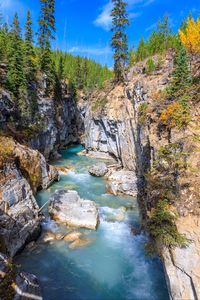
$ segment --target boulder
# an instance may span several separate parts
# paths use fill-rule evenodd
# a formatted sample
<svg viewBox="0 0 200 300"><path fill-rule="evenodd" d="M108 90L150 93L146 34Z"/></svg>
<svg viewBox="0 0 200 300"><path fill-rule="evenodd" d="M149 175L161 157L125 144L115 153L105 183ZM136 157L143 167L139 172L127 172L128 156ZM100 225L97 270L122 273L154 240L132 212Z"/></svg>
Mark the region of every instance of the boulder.
<svg viewBox="0 0 200 300"><path fill-rule="evenodd" d="M73 231L75 232L72 232L68 234L64 237L64 240L67 241L72 242L78 239L83 235L81 234L83 233L79 232Z"/></svg>
<svg viewBox="0 0 200 300"><path fill-rule="evenodd" d="M102 163L97 163L97 164L90 167L89 169L89 173L94 176L101 177L105 175L108 171L108 169L105 163L101 162Z"/></svg>
<svg viewBox="0 0 200 300"><path fill-rule="evenodd" d="M121 171L115 171L108 176L108 182L107 186L108 192L109 192L115 195L121 194L125 194L133 196L137 196L137 178L135 172L131 171L123 170L119 170Z"/></svg>
<svg viewBox="0 0 200 300"><path fill-rule="evenodd" d="M78 238L80 239L77 239L70 244L69 247L70 249L74 249L84 247L90 244L93 240L94 239L88 239L90 238L84 239Z"/></svg>
<svg viewBox="0 0 200 300"><path fill-rule="evenodd" d="M16 272L16 269L12 262L13 261L6 256L1 253L0 254L0 299L10 299L14 300L31 299L43 300L39 283L35 275L23 272L19 273Z"/></svg>
<svg viewBox="0 0 200 300"><path fill-rule="evenodd" d="M14 284L15 294L13 300L32 299L42 300L43 298L41 292L40 286L36 276L35 275L23 272L22 272L16 276L16 284Z"/></svg>
<svg viewBox="0 0 200 300"><path fill-rule="evenodd" d="M98 220L98 210L95 203L93 201L81 199L76 191L58 190L51 196L49 206L49 213L53 219L63 224L74 227L91 229L95 230L97 228Z"/></svg>

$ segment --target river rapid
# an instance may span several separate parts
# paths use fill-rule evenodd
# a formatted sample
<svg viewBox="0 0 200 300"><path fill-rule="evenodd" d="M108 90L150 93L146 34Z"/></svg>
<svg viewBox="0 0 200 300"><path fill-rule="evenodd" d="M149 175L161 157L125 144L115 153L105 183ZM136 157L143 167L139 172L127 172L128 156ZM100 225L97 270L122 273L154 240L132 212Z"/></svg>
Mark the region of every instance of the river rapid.
<svg viewBox="0 0 200 300"><path fill-rule="evenodd" d="M36 275L40 282L44 300L153 300L169 300L162 262L156 257L153 258L146 255L144 248L147 238L144 233L134 234L140 227L140 220L139 211L136 199L126 196L114 196L106 193L106 183L104 179L93 177L88 174L88 167L97 162L95 159L76 155L83 148L80 146L74 146L61 151L62 157L52 164L60 166L69 166L72 170L66 175L62 175L60 181L55 183L47 190L39 192L37 196L37 200L40 207L46 202L54 191L60 189L76 190L82 198L92 200L96 202L99 208L100 216L100 222L97 231L80 229L83 235L90 243L84 247L72 249L70 249L70 243L65 241L53 241L47 242L41 237L32 248L28 247L19 255L16 258L15 263L20 266L20 269ZM42 225L43 231L43 236L46 232L50 231L56 234L60 233L64 234L70 232L70 228L63 226L57 224L49 218L47 208L43 208L46 218Z"/></svg>

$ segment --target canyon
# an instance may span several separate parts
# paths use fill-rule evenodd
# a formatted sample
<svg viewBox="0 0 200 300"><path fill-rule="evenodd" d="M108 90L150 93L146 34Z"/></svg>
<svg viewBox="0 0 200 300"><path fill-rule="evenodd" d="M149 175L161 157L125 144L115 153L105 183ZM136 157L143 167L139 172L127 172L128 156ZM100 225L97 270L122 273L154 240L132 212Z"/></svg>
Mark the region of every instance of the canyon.
<svg viewBox="0 0 200 300"><path fill-rule="evenodd" d="M39 121L37 129L33 135L25 135L17 130L16 121L16 108L11 96L6 90L0 90L0 129L5 134L1 137L0 188L0 252L12 258L29 243L36 240L40 236L42 215L35 198L37 191L48 188L53 182L59 180L58 170L48 162L60 158L59 150L75 143L82 143L86 149L80 154L90 158L113 159L107 175L109 192L117 195L124 194L137 196L141 214L143 227L145 229L148 216L154 208L154 201L155 195L160 193L159 188L151 185L147 175L153 168L154 162L158 160L166 168L166 160L159 157L160 148L175 144L180 145L180 153L188 153L184 158L189 167L176 177L176 191L178 200L173 205L180 215L175 224L180 232L190 240L188 247L165 247L161 245L157 245L163 260L169 293L172 300L185 299L196 300L200 298L200 267L199 218L199 188L198 184L199 176L199 142L198 137L200 132L198 126L200 109L198 99L198 93L193 96L197 100L191 110L192 119L186 129L168 128L161 125L159 117L159 107L158 94L164 90L169 82L173 69L174 53L170 50L163 58L163 64L150 74L145 74L145 62L137 64L129 70L127 81L125 85L107 82L103 90L97 89L88 96L82 96L76 101L68 92L67 86L63 84L63 97L59 103L55 103L54 99L45 97L44 90L45 84L42 80L38 89L38 109ZM157 183L160 179L166 182L173 179L169 168L166 174L158 174ZM200 61L198 57L192 64L193 72L196 76L200 73ZM1 269L5 267L6 257L2 256L3 263ZM145 112L140 109L145 103ZM2 77L4 70L3 65L1 71Z"/></svg>

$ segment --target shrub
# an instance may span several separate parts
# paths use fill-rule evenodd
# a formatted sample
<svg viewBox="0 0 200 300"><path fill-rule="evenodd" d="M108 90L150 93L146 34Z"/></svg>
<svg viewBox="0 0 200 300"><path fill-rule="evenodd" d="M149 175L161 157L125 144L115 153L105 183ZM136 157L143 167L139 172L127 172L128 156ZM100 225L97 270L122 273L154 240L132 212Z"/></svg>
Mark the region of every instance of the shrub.
<svg viewBox="0 0 200 300"><path fill-rule="evenodd" d="M179 127L177 128L180 129L187 126L189 123L191 119L189 109L189 107L184 104L184 103L180 101L181 102L174 102L168 105L166 109L162 111L160 116L160 120L163 124L169 128Z"/></svg>
<svg viewBox="0 0 200 300"><path fill-rule="evenodd" d="M147 61L146 66L146 73L149 74L150 74L156 70L156 65L153 59L151 58L150 57Z"/></svg>
<svg viewBox="0 0 200 300"><path fill-rule="evenodd" d="M159 244L169 247L185 247L187 246L189 242L186 237L178 232L175 222L177 219L177 214L174 210L173 212L169 204L167 199L164 199L159 201L155 209L153 209L150 218L148 222L148 229L152 238L156 240Z"/></svg>
<svg viewBox="0 0 200 300"><path fill-rule="evenodd" d="M146 118L147 120L148 107L148 103L144 102L140 104L138 108L138 120L140 125L145 124Z"/></svg>
<svg viewBox="0 0 200 300"><path fill-rule="evenodd" d="M105 96L104 98L98 99L94 102L92 104L92 109L93 111L97 111L103 109L105 106L107 102L107 98Z"/></svg>
<svg viewBox="0 0 200 300"><path fill-rule="evenodd" d="M8 158L12 156L13 155L14 145L14 141L10 138L4 136L0 136L0 159L3 160Z"/></svg>

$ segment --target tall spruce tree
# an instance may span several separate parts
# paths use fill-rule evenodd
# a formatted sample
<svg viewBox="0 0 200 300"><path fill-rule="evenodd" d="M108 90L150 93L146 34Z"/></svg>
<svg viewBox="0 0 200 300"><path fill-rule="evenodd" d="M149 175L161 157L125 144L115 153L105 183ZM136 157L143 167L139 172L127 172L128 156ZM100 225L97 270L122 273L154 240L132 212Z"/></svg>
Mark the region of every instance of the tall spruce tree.
<svg viewBox="0 0 200 300"><path fill-rule="evenodd" d="M9 90L12 91L16 99L18 100L21 92L25 87L24 62L23 59L24 58L23 51L21 35L21 31L20 27L17 12L14 17L13 23L11 29L10 36L9 55L8 53L9 59L8 64L7 83Z"/></svg>
<svg viewBox="0 0 200 300"><path fill-rule="evenodd" d="M170 94L172 95L178 91L187 87L191 84L192 80L192 75L190 71L189 64L188 55L187 57L187 52L184 46L183 46L178 49L177 52L174 63L174 71L172 76L172 80L170 84L169 91Z"/></svg>
<svg viewBox="0 0 200 300"><path fill-rule="evenodd" d="M114 65L115 79L118 81L123 81L125 77L125 70L126 64L128 60L129 55L128 52L128 48L127 35L125 32L126 26L129 25L128 15L126 11L127 2L120 0L112 0L114 6L111 13L113 26L112 28L113 34L112 38L111 45L114 50L114 56L113 54L114 61Z"/></svg>
<svg viewBox="0 0 200 300"><path fill-rule="evenodd" d="M48 84L51 84L52 79L51 74L52 69L53 69L51 57L51 40L54 39L55 27L55 0L40 0L41 5L41 9L39 21L39 32L38 43L40 47L40 65L41 71L45 73L47 76L49 80Z"/></svg>
<svg viewBox="0 0 200 300"><path fill-rule="evenodd" d="M32 21L30 13L30 11L27 12L27 17L25 29L25 74L27 83L29 84L36 79L37 66L36 63L36 56L35 51L33 45L33 38Z"/></svg>

